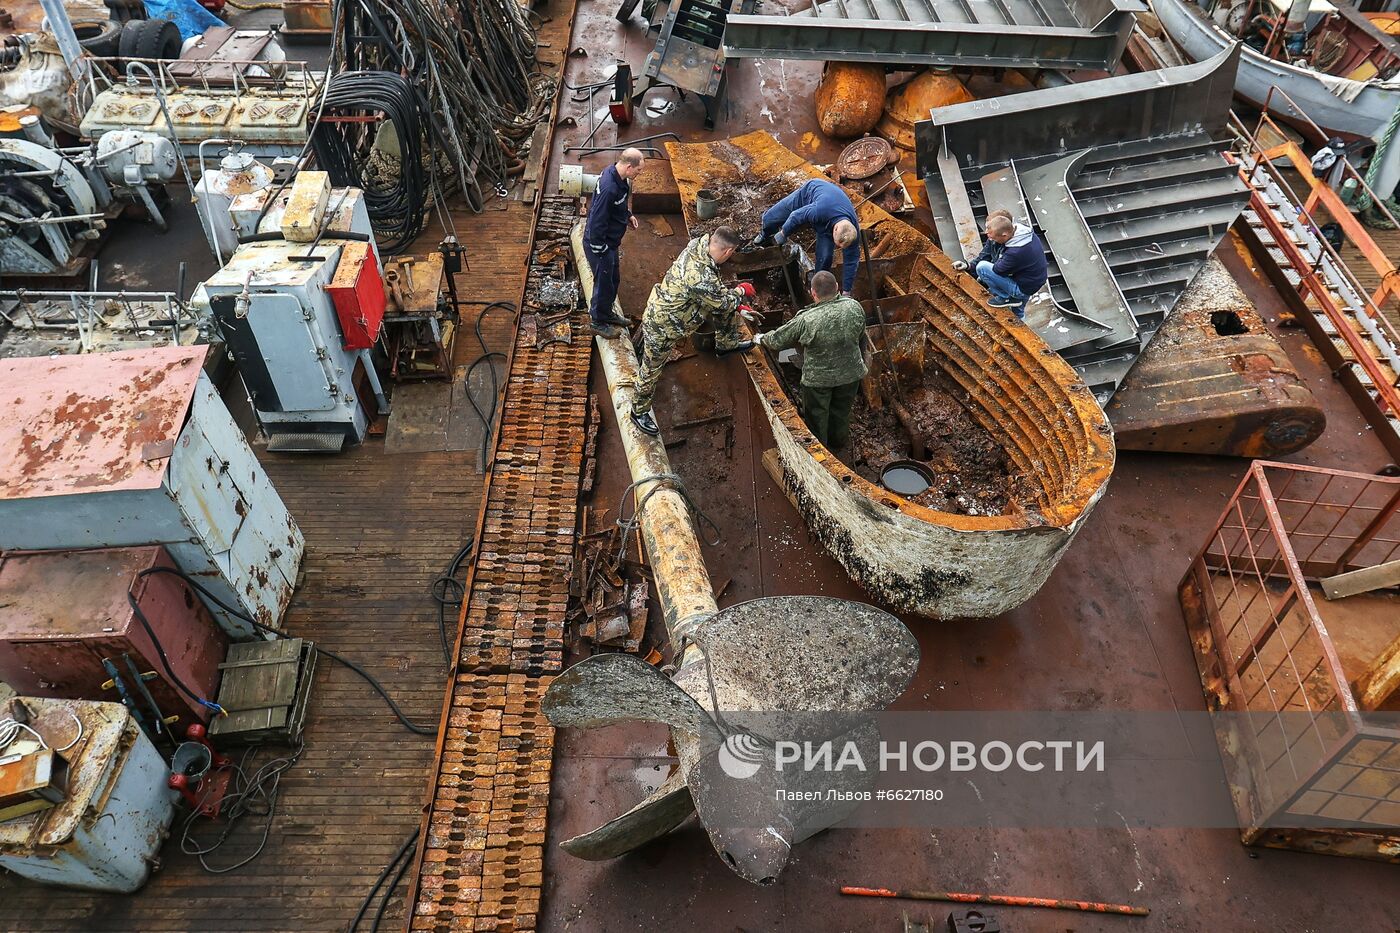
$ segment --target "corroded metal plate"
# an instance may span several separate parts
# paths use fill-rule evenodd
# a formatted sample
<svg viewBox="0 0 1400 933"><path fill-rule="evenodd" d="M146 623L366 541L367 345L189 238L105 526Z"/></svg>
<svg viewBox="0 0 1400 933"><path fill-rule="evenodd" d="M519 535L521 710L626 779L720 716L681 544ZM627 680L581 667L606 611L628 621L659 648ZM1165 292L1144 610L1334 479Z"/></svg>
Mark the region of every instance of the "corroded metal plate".
<svg viewBox="0 0 1400 933"><path fill-rule="evenodd" d="M889 142L881 137L869 136L857 140L846 147L837 159L836 165L838 176L843 179L860 180L872 177L884 169L896 159L894 151Z"/></svg>

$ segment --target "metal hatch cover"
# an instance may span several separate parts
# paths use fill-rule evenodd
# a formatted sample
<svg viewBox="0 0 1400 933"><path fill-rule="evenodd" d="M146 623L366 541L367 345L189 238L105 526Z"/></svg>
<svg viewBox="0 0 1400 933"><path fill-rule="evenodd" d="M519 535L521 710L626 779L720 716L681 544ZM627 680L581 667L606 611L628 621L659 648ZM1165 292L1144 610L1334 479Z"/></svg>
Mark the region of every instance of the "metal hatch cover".
<svg viewBox="0 0 1400 933"><path fill-rule="evenodd" d="M159 348L113 353L0 360L0 399L9 411L0 422L0 500L16 500L83 493L159 488L166 473L169 455L150 457L151 452L171 451L185 423L207 350L204 346Z"/></svg>

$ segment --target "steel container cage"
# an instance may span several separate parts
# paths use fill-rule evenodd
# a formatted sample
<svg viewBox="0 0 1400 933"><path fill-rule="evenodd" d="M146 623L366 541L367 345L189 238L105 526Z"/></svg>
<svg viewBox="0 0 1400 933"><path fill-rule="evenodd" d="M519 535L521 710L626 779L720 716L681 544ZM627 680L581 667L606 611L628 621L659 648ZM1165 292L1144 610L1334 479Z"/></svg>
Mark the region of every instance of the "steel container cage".
<svg viewBox="0 0 1400 933"><path fill-rule="evenodd" d="M1400 613L1372 613L1364 618L1322 598L1320 580L1393 562L1400 553L1400 478L1259 461L1253 463L1180 584L1179 595L1209 707L1216 714L1216 731L1245 843L1400 861L1400 731L1373 713L1379 708L1390 709L1400 657ZM1340 651L1325 622L1328 617L1348 647ZM1362 622L1374 630L1358 641Z"/></svg>

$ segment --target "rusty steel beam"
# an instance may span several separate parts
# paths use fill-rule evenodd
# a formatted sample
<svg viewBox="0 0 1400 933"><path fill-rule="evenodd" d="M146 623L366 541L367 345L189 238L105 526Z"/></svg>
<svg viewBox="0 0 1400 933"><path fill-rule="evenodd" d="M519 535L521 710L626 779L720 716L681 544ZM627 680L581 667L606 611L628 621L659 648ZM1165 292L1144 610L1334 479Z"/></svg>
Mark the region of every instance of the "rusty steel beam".
<svg viewBox="0 0 1400 933"><path fill-rule="evenodd" d="M838 0L819 0L809 9L786 15L731 15L724 31L724 47L728 57L858 62L908 67L923 66L970 68L1114 69L1128 42L1136 13L1146 8L1139 0L1084 0L1064 5L1050 5L1031 0L1003 0L982 4L907 4L897 0L863 0L859 4Z"/></svg>
<svg viewBox="0 0 1400 933"><path fill-rule="evenodd" d="M928 175L934 168L939 147L947 146L970 167L1025 161L1039 155L1058 157L1081 149L1161 136L1217 135L1226 129L1239 53L1238 46L1206 61L1147 73L1126 75L936 108L929 119L915 125L919 175Z"/></svg>

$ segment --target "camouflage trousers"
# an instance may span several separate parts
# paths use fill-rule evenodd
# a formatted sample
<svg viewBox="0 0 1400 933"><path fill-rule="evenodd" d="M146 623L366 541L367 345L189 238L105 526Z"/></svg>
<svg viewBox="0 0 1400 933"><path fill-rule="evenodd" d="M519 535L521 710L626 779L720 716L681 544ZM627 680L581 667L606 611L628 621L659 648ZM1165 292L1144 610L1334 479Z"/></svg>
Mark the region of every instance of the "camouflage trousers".
<svg viewBox="0 0 1400 933"><path fill-rule="evenodd" d="M677 346L699 329L705 318L701 315L678 317L646 314L643 318L641 344L638 349L639 363L638 374L631 410L638 415L651 410L656 389L665 365ZM732 350L740 341L741 336L732 324L728 328L716 326L716 351Z"/></svg>
<svg viewBox="0 0 1400 933"><path fill-rule="evenodd" d="M674 349L688 335L669 333L658 333L644 325L641 337L638 376L632 403L632 412L639 415L651 410L656 389L663 369Z"/></svg>

